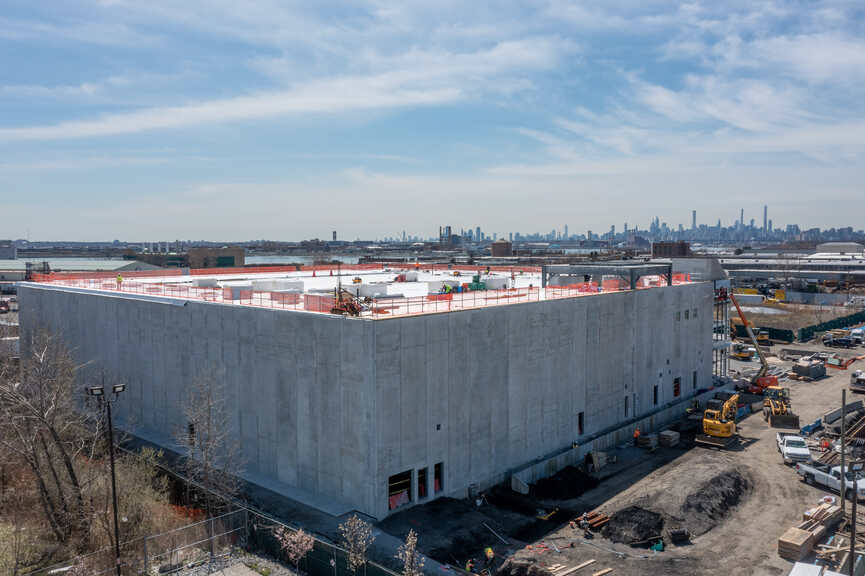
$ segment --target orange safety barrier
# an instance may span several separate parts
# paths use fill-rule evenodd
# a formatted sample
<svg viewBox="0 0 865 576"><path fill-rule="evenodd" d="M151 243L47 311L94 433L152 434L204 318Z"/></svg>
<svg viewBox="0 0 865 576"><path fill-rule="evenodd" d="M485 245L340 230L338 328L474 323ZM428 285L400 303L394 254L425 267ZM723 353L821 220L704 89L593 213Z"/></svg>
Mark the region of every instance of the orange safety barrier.
<svg viewBox="0 0 865 576"><path fill-rule="evenodd" d="M59 285L98 290L212 302L221 302L239 305L281 309L305 310L329 314L334 304L334 296L326 294L305 294L290 292L255 291L244 287L200 287L184 282L136 281L135 276L123 275L123 282L117 283L115 273L42 274L41 281ZM462 310L515 303L578 297L594 294L629 290L629 286L626 280L605 278L601 283L586 282L562 286L511 288L396 298L364 299L361 316L375 318L435 313ZM647 289L667 284L660 276L648 276L641 279L636 289ZM178 270L143 271L137 274L139 278L159 276L174 278L183 273ZM675 284L687 283L691 278L686 274L676 274L673 280ZM363 266L367 270L378 269L379 264ZM347 271L350 275L361 266L350 266ZM316 266L314 270L329 270L333 267ZM201 271L213 274L214 270L227 269L207 269ZM250 271L243 268L232 268L233 271ZM466 272L466 267L455 268ZM282 269L287 267L268 267Z"/></svg>

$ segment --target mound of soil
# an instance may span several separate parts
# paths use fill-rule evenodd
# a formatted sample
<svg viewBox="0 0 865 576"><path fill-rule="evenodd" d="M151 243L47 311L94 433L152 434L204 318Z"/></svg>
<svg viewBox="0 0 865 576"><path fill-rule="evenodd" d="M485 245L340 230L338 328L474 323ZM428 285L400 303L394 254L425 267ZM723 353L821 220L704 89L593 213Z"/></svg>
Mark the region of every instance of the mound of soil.
<svg viewBox="0 0 865 576"><path fill-rule="evenodd" d="M598 480L575 467L568 466L549 478L542 479L530 487L532 496L542 499L561 500L576 498L585 492L597 486Z"/></svg>
<svg viewBox="0 0 865 576"><path fill-rule="evenodd" d="M550 572L540 565L533 561L511 558L504 562L502 566L495 572L496 576L549 576Z"/></svg>
<svg viewBox="0 0 865 576"><path fill-rule="evenodd" d="M740 472L735 470L720 473L705 483L697 490L687 496L682 507L682 515L689 531L694 535L700 535L706 533L723 520L748 494L752 488L750 480Z"/></svg>
<svg viewBox="0 0 865 576"><path fill-rule="evenodd" d="M629 544L640 542L662 535L664 521L661 514L636 506L630 506L619 511L610 516L609 522L603 527L602 535L614 542Z"/></svg>

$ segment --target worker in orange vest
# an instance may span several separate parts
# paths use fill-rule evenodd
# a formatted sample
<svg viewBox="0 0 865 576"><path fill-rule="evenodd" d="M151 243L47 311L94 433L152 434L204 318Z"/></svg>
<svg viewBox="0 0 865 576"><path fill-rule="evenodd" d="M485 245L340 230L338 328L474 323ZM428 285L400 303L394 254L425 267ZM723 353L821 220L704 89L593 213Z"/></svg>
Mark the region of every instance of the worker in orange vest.
<svg viewBox="0 0 865 576"><path fill-rule="evenodd" d="M638 446L638 443L640 435L640 431L639 427L635 427L635 429L633 435L634 446Z"/></svg>

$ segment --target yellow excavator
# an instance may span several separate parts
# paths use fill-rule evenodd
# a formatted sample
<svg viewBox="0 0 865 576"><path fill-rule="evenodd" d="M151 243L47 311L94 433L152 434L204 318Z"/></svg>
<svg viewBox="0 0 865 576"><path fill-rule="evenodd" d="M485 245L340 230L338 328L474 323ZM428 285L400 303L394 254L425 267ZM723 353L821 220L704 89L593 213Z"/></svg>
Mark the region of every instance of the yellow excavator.
<svg viewBox="0 0 865 576"><path fill-rule="evenodd" d="M764 392L763 413L764 419L773 427L788 428L799 429L800 425L799 416L793 413L790 400L790 393L789 388L783 388L779 386L771 386L766 388Z"/></svg>
<svg viewBox="0 0 865 576"><path fill-rule="evenodd" d="M698 443L720 448L727 447L735 440L737 431L735 419L738 408L739 394L734 394L719 406L709 407L703 412L702 427L702 434L697 434L694 440Z"/></svg>

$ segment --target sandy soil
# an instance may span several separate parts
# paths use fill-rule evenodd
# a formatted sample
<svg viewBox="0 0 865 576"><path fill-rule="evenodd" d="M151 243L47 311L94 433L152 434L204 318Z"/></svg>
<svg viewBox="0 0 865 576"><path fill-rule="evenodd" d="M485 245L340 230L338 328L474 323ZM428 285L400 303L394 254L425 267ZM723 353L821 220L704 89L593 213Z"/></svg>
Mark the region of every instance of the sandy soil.
<svg viewBox="0 0 865 576"><path fill-rule="evenodd" d="M751 306L743 307L748 320L758 327L768 327L780 329L787 329L795 331L801 328L825 322L835 318L855 313L858 309L836 306L822 306L791 304L780 304L775 306ZM731 309L731 317L737 317L735 309Z"/></svg>

